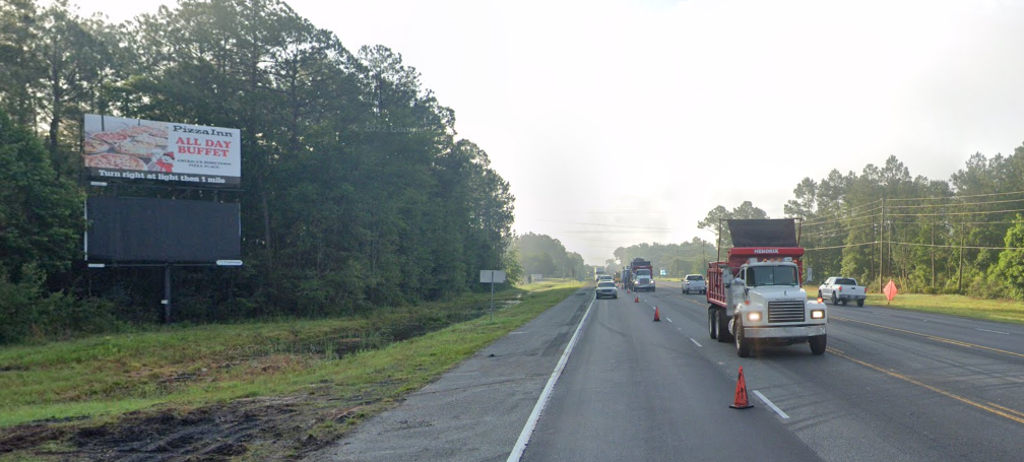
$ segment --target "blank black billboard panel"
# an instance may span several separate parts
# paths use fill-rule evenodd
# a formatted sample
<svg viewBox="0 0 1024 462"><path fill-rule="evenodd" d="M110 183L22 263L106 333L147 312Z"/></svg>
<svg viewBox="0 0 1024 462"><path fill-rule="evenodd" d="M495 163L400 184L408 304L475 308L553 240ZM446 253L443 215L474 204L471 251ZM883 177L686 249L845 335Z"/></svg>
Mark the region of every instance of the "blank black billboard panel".
<svg viewBox="0 0 1024 462"><path fill-rule="evenodd" d="M105 262L209 262L240 259L240 205L203 201L116 197L89 197L86 206L88 229L86 240L87 260Z"/></svg>
<svg viewBox="0 0 1024 462"><path fill-rule="evenodd" d="M797 247L795 220L791 219L749 219L735 220L731 219L727 221L734 247Z"/></svg>

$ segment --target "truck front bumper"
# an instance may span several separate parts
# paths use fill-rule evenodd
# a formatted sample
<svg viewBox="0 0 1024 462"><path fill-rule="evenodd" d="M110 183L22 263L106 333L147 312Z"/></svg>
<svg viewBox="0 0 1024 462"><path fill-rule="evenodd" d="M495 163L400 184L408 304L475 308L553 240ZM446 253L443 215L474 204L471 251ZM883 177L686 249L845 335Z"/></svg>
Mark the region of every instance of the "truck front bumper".
<svg viewBox="0 0 1024 462"><path fill-rule="evenodd" d="M743 336L751 338L796 338L826 335L826 325L781 326L780 327L756 326L751 326L743 325Z"/></svg>

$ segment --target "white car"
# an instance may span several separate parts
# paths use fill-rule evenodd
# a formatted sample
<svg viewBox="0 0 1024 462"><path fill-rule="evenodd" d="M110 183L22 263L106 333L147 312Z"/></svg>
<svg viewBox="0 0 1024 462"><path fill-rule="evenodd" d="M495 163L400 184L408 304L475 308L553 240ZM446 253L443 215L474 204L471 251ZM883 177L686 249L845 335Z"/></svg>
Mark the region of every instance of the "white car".
<svg viewBox="0 0 1024 462"><path fill-rule="evenodd" d="M683 280L682 289L682 293L686 294L697 293L705 294L707 290L706 282L702 274L688 274Z"/></svg>
<svg viewBox="0 0 1024 462"><path fill-rule="evenodd" d="M602 274L598 276L597 282L607 281L609 282L613 282L613 278L612 275Z"/></svg>
<svg viewBox="0 0 1024 462"><path fill-rule="evenodd" d="M614 282L610 280L598 282L595 292L595 297L598 299L606 297L617 299L618 290Z"/></svg>

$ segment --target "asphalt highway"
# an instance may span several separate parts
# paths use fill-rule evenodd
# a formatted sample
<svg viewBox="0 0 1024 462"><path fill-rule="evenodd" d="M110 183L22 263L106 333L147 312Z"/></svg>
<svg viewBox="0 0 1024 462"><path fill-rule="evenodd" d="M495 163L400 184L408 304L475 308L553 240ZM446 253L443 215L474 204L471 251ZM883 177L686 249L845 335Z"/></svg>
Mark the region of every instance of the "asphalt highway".
<svg viewBox="0 0 1024 462"><path fill-rule="evenodd" d="M757 349L750 358L738 358L734 347L708 338L704 295L681 295L678 284L660 282L658 292L626 295L624 289L617 300L592 300L592 291L583 291L470 359L393 410L367 422L358 432L312 460L474 460L575 461L661 460L914 461L1015 461L1024 459L1024 326L867 306L829 306L828 352L813 357L807 344ZM737 371L742 365L752 409L733 410ZM656 306L662 322L652 322Z"/></svg>

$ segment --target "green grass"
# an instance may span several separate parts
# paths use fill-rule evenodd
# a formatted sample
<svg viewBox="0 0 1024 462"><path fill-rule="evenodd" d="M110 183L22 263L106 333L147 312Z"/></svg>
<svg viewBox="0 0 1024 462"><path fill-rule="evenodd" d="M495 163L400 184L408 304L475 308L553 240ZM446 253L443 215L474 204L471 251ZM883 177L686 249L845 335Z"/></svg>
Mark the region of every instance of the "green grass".
<svg viewBox="0 0 1024 462"><path fill-rule="evenodd" d="M567 297L582 285L547 281L495 295L496 306L493 321L486 314L490 294L472 294L449 303L433 303L414 308L379 310L374 315L339 319L303 320L161 329L154 332L106 336L42 345L6 347L0 353L0 428L38 421L76 418L110 420L131 411L168 409L183 410L245 398L292 395L316 390L338 397L374 396L386 401L423 386L459 362ZM443 322L443 316L469 307L480 317L404 341L388 341L398 329L426 322ZM509 304L517 295L521 303Z"/></svg>
<svg viewBox="0 0 1024 462"><path fill-rule="evenodd" d="M935 313L1001 322L1024 324L1024 306L1019 302L1011 300L1002 300L982 299L961 295L897 294L892 301L888 302L884 294L873 294L869 292L865 303L869 305L886 306L893 308ZM814 298L817 294L818 286L805 286L808 296Z"/></svg>

